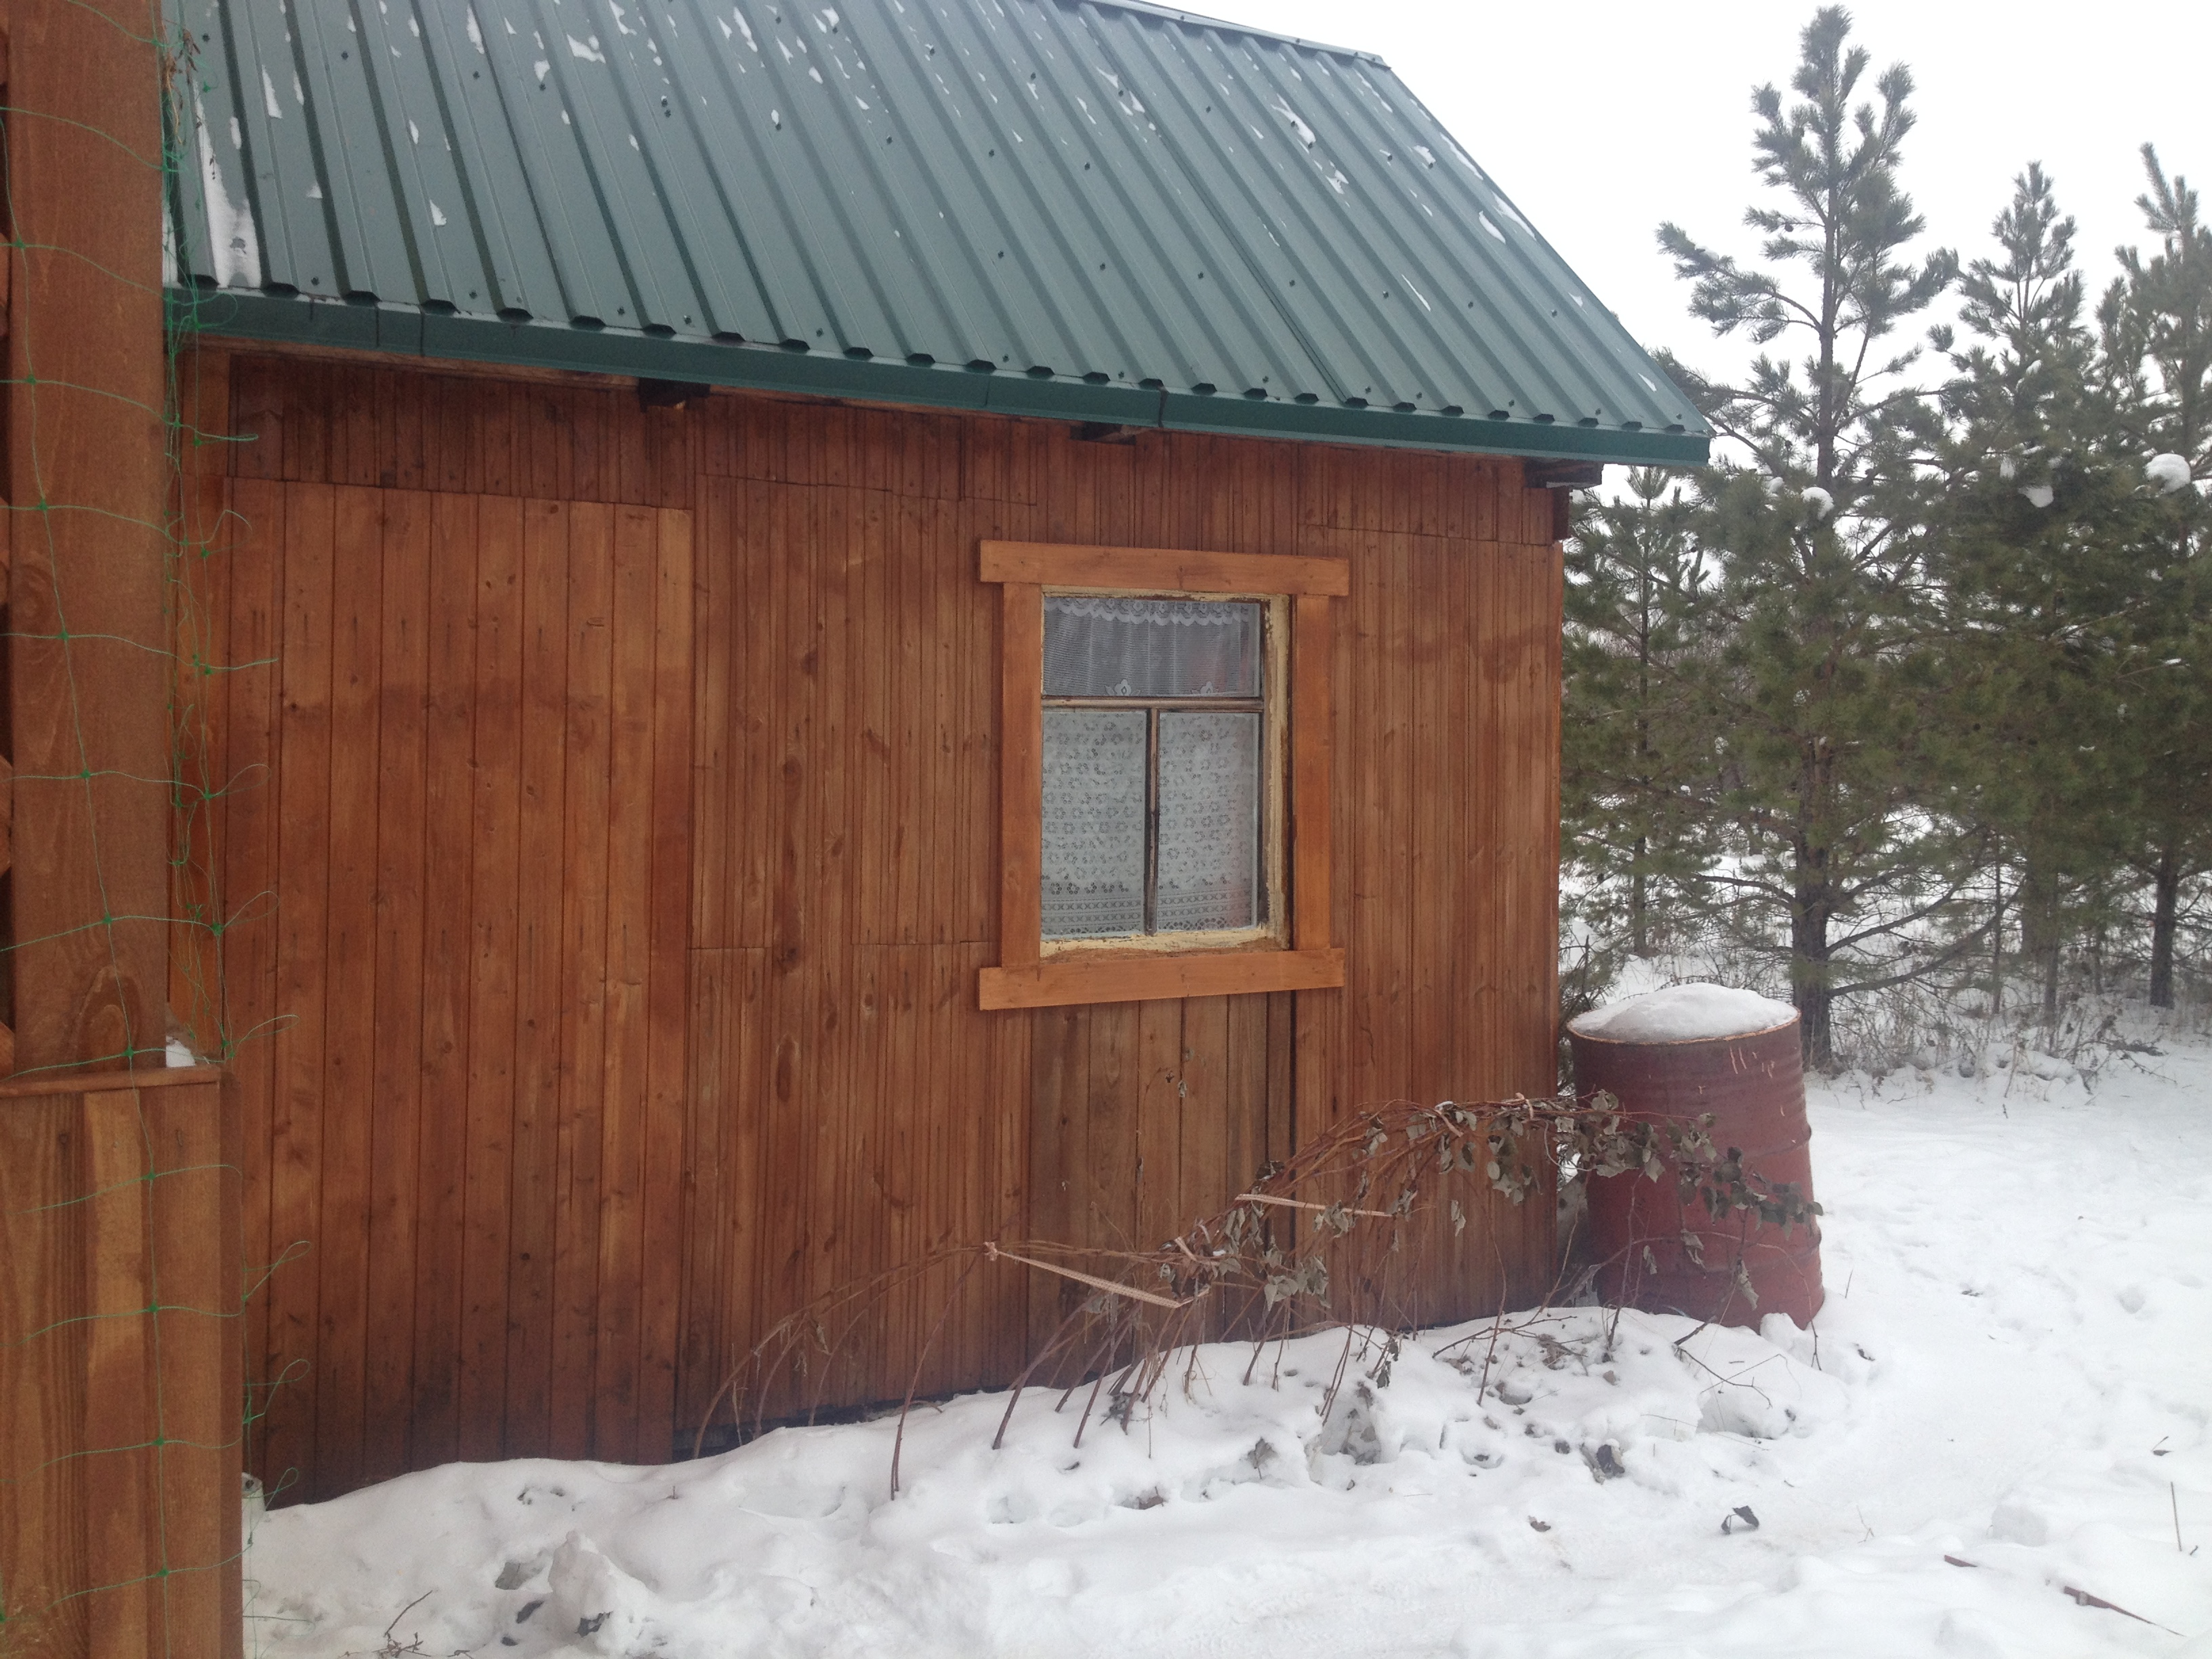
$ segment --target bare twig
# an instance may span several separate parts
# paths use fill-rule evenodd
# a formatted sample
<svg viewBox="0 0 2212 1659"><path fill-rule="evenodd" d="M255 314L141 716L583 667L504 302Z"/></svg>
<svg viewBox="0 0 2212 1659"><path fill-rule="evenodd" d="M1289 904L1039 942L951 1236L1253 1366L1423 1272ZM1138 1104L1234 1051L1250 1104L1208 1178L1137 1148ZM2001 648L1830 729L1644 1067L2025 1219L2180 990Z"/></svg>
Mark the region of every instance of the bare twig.
<svg viewBox="0 0 2212 1659"><path fill-rule="evenodd" d="M1327 1212L1335 1206L1322 1203L1249 1192L1237 1194L1234 1202L1254 1203L1318 1212ZM1340 1212L1349 1215L1382 1219L1395 1218L1389 1212L1370 1209L1345 1207Z"/></svg>
<svg viewBox="0 0 2212 1659"><path fill-rule="evenodd" d="M2080 1605L2114 1612L2130 1619L2179 1637L2181 1633L2086 1590L2069 1584L2062 1586L2063 1593Z"/></svg>
<svg viewBox="0 0 2212 1659"><path fill-rule="evenodd" d="M1516 1204L1548 1198L1562 1158L1585 1173L1673 1178L1684 1199L1769 1220L1814 1209L1790 1189L1769 1187L1712 1149L1701 1125L1623 1112L1609 1095L1553 1099L1388 1103L1328 1124L1284 1164L1266 1168L1221 1211L1194 1219L1179 1236L1152 1249L1085 1247L1047 1240L988 1241L942 1247L866 1280L838 1286L786 1316L736 1362L709 1405L693 1446L696 1455L726 1403L741 1438L760 1431L770 1419L812 1418L854 1373L845 1351L895 1296L942 1298L897 1408L890 1485L896 1494L905 1420L921 1390L928 1353L984 1266L1002 1262L1050 1275L1093 1292L1066 1313L1018 1371L993 1444L1001 1444L1022 1393L1033 1383L1060 1388L1062 1408L1085 1381L1091 1388L1074 1433L1078 1445L1097 1412L1121 1421L1176 1376L1186 1390L1200 1386L1195 1350L1210 1340L1252 1340L1248 1382L1267 1346L1294 1337L1334 1328L1346 1338L1320 1408L1330 1411L1358 1343L1382 1344L1387 1362L1397 1334L1414 1328L1436 1252L1456 1252L1467 1220L1488 1208L1459 1198L1471 1188ZM1489 1339L1482 1369L1486 1385L1511 1295L1501 1273L1498 1316L1462 1342ZM941 1291L923 1289L939 1273L950 1281ZM1546 1309L1564 1288L1555 1280Z"/></svg>
<svg viewBox="0 0 2212 1659"><path fill-rule="evenodd" d="M1172 1310L1188 1307L1194 1297L1176 1298L1165 1297L1076 1270L1060 1267L1003 1249L995 1242L987 1242L982 1248L986 1260L995 1261L1002 1259L1028 1266L1092 1286L1097 1289Z"/></svg>
<svg viewBox="0 0 2212 1659"><path fill-rule="evenodd" d="M976 1264L971 1261L963 1270L951 1295L947 1297L931 1330L917 1354L915 1363L902 1407L895 1437L889 1483L890 1496L896 1499L899 1490L899 1467L907 1418L911 1410L928 1353L959 1300L959 1296Z"/></svg>

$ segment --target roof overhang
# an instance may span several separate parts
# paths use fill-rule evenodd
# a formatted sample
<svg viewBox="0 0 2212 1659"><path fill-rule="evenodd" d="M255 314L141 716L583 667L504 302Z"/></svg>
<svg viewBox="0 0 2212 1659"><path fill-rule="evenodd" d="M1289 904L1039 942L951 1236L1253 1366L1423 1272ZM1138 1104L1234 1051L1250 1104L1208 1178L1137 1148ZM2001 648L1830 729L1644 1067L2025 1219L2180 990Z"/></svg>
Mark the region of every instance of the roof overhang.
<svg viewBox="0 0 2212 1659"><path fill-rule="evenodd" d="M169 289L171 325L180 332L398 356L468 361L1042 419L1273 439L1646 465L1698 466L1708 461L1708 435L1510 420L1092 383L1078 379L906 362L538 321L511 322L383 304L363 304L229 289Z"/></svg>

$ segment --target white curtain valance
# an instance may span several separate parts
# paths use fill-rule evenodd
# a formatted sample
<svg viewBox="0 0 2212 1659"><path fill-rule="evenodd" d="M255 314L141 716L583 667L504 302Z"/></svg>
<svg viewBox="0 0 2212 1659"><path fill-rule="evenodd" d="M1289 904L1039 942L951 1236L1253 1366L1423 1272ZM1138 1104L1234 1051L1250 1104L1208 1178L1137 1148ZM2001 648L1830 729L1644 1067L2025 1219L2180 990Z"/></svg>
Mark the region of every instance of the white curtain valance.
<svg viewBox="0 0 2212 1659"><path fill-rule="evenodd" d="M1259 696L1262 606L1254 602L1048 595L1044 599L1044 692L1051 696L1251 697Z"/></svg>

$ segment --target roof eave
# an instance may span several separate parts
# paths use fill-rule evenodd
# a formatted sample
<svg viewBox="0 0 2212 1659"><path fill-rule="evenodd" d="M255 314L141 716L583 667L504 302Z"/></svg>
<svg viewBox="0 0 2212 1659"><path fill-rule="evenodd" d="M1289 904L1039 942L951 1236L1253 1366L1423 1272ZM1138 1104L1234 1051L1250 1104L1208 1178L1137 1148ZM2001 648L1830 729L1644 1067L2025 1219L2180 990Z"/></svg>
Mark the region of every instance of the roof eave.
<svg viewBox="0 0 2212 1659"><path fill-rule="evenodd" d="M1707 434L1515 421L1186 392L831 355L641 332L422 312L412 307L356 304L239 290L172 289L167 290L172 321L179 330L264 342L697 382L721 386L1017 416L1255 437L1649 465L1694 466L1706 464L1710 441Z"/></svg>

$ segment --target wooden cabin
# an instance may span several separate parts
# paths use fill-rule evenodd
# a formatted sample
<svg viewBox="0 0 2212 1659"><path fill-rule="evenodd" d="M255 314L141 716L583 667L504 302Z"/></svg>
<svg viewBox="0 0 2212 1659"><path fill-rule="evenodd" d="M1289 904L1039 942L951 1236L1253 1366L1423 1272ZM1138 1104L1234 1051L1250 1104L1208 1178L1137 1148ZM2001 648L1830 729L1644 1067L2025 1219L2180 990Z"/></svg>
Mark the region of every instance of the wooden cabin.
<svg viewBox="0 0 2212 1659"><path fill-rule="evenodd" d="M1694 463L1708 439L1693 410L1482 171L1376 58L1118 0L592 5L179 0L192 41L193 163L174 181L172 312L190 440L183 525L198 558L177 621L202 673L179 703L202 792L180 795L173 1006L244 1092L247 1260L269 1270L250 1307L256 1472L311 1497L445 1461L543 1455L658 1462L690 1441L736 1357L808 1297L961 1241L1158 1243L1321 1126L1378 1101L1548 1093L1553 1084L1562 490L1609 462ZM1422 1256L1419 1316L1442 1320L1537 1297L1553 1273L1550 1216L1502 1202ZM1061 1285L1001 1262L962 1298L921 1376L925 1392L1003 1382L1060 1304ZM943 1285L902 1291L826 1390L853 1408L903 1394Z"/></svg>

